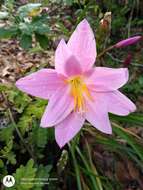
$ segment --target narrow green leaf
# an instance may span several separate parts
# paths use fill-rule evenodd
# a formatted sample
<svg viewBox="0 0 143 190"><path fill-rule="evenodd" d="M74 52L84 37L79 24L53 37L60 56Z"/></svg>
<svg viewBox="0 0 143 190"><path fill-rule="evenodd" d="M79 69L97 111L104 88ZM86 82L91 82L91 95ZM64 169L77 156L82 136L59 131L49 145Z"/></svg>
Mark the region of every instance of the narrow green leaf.
<svg viewBox="0 0 143 190"><path fill-rule="evenodd" d="M143 114L131 113L133 114L131 114L127 116L119 116L111 114L110 115L111 119L115 120L113 121L117 121L126 122L132 124L136 124L140 126L143 126Z"/></svg>
<svg viewBox="0 0 143 190"><path fill-rule="evenodd" d="M75 148L74 150L73 145L69 145L69 148L71 152L72 157L75 170L76 175L77 183L78 190L82 190L81 182L80 177L80 172L79 168L75 154Z"/></svg>
<svg viewBox="0 0 143 190"><path fill-rule="evenodd" d="M76 149L83 162L85 167L87 170L88 171L90 172L91 168L90 169L90 164L88 163L87 158L83 155L78 147L76 147ZM89 177L91 180L92 184L94 188L94 189L99 190L99 188L97 184L96 183L96 177L95 177L91 175Z"/></svg>
<svg viewBox="0 0 143 190"><path fill-rule="evenodd" d="M113 127L113 131L119 136L123 139L125 139L127 143L131 146L142 161L143 161L143 149L141 143L140 145L138 141L137 140L136 138L135 140L135 136L132 136L132 135L128 133L120 127Z"/></svg>

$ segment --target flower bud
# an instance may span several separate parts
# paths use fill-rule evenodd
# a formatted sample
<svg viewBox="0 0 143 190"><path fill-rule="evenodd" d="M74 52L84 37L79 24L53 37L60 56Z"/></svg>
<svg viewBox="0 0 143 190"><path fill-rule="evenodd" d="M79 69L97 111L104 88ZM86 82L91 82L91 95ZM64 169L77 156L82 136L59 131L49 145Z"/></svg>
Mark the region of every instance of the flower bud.
<svg viewBox="0 0 143 190"><path fill-rule="evenodd" d="M119 42L116 44L115 45L116 48L120 48L124 47L135 44L136 43L143 37L141 36L133 36L135 37L128 38Z"/></svg>

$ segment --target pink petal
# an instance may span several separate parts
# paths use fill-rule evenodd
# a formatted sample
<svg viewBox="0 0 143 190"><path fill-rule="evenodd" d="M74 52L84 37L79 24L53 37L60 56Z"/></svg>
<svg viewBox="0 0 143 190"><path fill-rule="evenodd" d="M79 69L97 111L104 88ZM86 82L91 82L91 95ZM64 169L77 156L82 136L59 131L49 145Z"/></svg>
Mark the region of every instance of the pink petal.
<svg viewBox="0 0 143 190"><path fill-rule="evenodd" d="M63 81L59 75L57 74L55 70L51 69L42 69L34 73L20 79L16 82L16 84L17 88L18 88L24 92L25 92L31 95L39 97L44 99L48 99L56 90L64 85Z"/></svg>
<svg viewBox="0 0 143 190"><path fill-rule="evenodd" d="M82 74L82 70L78 61L74 56L71 56L67 61L65 65L65 71L66 75L70 77L71 76L78 75Z"/></svg>
<svg viewBox="0 0 143 190"><path fill-rule="evenodd" d="M73 56L71 52L67 46L64 40L62 39L59 44L56 50L55 55L55 68L57 72L62 74L66 76L77 75L77 74L81 74L82 70L80 64L77 59Z"/></svg>
<svg viewBox="0 0 143 190"><path fill-rule="evenodd" d="M125 84L128 80L128 69L126 68L115 69L103 67L94 67L96 68L91 71L94 71L89 73L91 73L90 77L88 72L88 74L85 74L85 81L89 88L93 90L98 92L111 91L115 90L119 88Z"/></svg>
<svg viewBox="0 0 143 190"><path fill-rule="evenodd" d="M55 94L51 97L41 120L41 127L50 127L55 125L59 123L66 118L68 114L72 111L74 107L74 103L73 99L70 95L70 89L66 86L62 88L57 90Z"/></svg>
<svg viewBox="0 0 143 190"><path fill-rule="evenodd" d="M96 100L92 101L88 99L86 99L87 110L86 111L85 116L87 120L88 121L96 128L102 132L106 133L107 134L112 134L112 130L108 115L107 104L106 100L105 102L102 95L102 94L95 93L95 99Z"/></svg>
<svg viewBox="0 0 143 190"><path fill-rule="evenodd" d="M121 92L117 91L113 91L115 92L105 93L106 102L107 100L108 104L108 111L114 114L121 115L128 115L130 113L135 111L136 109L136 108L135 104L124 95Z"/></svg>
<svg viewBox="0 0 143 190"><path fill-rule="evenodd" d="M80 130L84 123L84 118L81 114L74 112L73 112L68 116L60 123L56 126L55 127L55 135L56 141L60 147L61 148L73 138Z"/></svg>
<svg viewBox="0 0 143 190"><path fill-rule="evenodd" d="M66 61L68 60L71 55L72 55L70 50L68 48L63 38L58 45L58 46L55 53L55 68L58 73L66 74L65 73L65 69L64 71Z"/></svg>
<svg viewBox="0 0 143 190"><path fill-rule="evenodd" d="M95 61L96 55L96 47L94 35L92 30L89 24L85 18L84 20L80 22L72 35L69 40L67 45L73 54L77 57L80 62L82 66L84 71L89 70L93 65Z"/></svg>

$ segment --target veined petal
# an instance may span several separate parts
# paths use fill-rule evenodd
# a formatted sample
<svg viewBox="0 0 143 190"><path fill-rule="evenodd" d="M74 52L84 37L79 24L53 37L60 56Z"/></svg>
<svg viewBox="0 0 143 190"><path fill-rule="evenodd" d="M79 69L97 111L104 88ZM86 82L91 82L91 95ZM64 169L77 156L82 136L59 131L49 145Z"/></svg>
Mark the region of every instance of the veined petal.
<svg viewBox="0 0 143 190"><path fill-rule="evenodd" d="M119 88L125 84L128 80L128 70L127 68L123 68L115 69L103 67L95 67L91 73L91 75L88 74L88 76L85 75L85 81L88 86L90 89L98 92L111 91L115 90Z"/></svg>
<svg viewBox="0 0 143 190"><path fill-rule="evenodd" d="M66 86L62 88L57 90L55 94L51 97L41 120L41 127L50 127L55 125L59 123L66 118L73 109L74 107L74 103L73 99L70 95L70 90L68 86Z"/></svg>
<svg viewBox="0 0 143 190"><path fill-rule="evenodd" d="M108 111L114 114L120 115L122 116L127 115L132 112L134 112L136 109L136 107L134 103L124 95L120 92L119 91L115 91L113 92L105 93L105 98L108 103Z"/></svg>
<svg viewBox="0 0 143 190"><path fill-rule="evenodd" d="M75 30L71 36L67 44L72 53L78 58L81 64L84 71L89 70L93 65L95 61L96 57L96 45L94 35L92 30L89 24L85 18L84 20L80 22Z"/></svg>
<svg viewBox="0 0 143 190"><path fill-rule="evenodd" d="M76 75L81 74L82 70L80 64L75 56L73 55L72 54L64 40L62 39L59 44L56 50L55 55L55 68L57 72L62 74L66 76Z"/></svg>
<svg viewBox="0 0 143 190"><path fill-rule="evenodd" d="M87 109L85 115L85 116L87 120L88 121L96 128L102 132L103 132L107 134L112 134L112 130L108 115L107 104L107 103L104 99L102 95L102 94L95 93L95 94L91 96L96 98L95 99L94 101L89 100L91 99L86 99L86 103Z"/></svg>
<svg viewBox="0 0 143 190"><path fill-rule="evenodd" d="M81 114L74 112L73 112L69 114L62 122L55 126L55 135L56 141L60 147L60 148L62 147L74 137L80 130L84 123L84 118Z"/></svg>
<svg viewBox="0 0 143 190"><path fill-rule="evenodd" d="M57 74L55 70L51 69L42 69L38 71L20 79L16 82L16 84L17 88L18 88L24 92L25 92L31 95L39 97L44 99L48 99L56 90L64 85L64 83L60 76Z"/></svg>

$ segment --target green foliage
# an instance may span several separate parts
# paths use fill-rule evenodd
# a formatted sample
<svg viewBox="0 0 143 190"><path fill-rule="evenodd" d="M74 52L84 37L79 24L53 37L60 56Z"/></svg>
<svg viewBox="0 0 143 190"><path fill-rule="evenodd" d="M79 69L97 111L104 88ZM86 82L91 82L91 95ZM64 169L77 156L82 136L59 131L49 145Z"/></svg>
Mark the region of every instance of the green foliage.
<svg viewBox="0 0 143 190"><path fill-rule="evenodd" d="M15 158L16 156L12 149L13 149L14 136L13 135L14 128L12 124L10 125L6 128L4 128L1 130L0 131L0 141L3 142L3 148L1 145L0 156L1 157L5 160L7 160L7 163L11 163L12 165L16 164L16 158Z"/></svg>
<svg viewBox="0 0 143 190"><path fill-rule="evenodd" d="M133 84L130 84L124 87L124 90L128 93L132 93L137 95L140 94L142 95L143 93L143 78L141 75L138 79L133 82L131 83Z"/></svg>
<svg viewBox="0 0 143 190"><path fill-rule="evenodd" d="M10 86L8 86L4 84L0 84L0 92L5 91L7 91L11 89Z"/></svg>
<svg viewBox="0 0 143 190"><path fill-rule="evenodd" d="M24 18L28 16L29 16L30 13L34 13L32 14L36 13L34 14L39 13L41 6L41 4L39 3L31 3L24 5L20 7L19 6L18 13L21 19L22 18L23 19Z"/></svg>
<svg viewBox="0 0 143 190"><path fill-rule="evenodd" d="M5 159L7 159L7 163L11 163L13 165L17 164L16 163L16 157L15 159L16 156L12 150L13 146L13 140L12 139L10 140L9 141L6 145L7 146L2 147L4 148L0 150L0 154L2 158L3 157Z"/></svg>
<svg viewBox="0 0 143 190"><path fill-rule="evenodd" d="M31 98L27 95L14 88L15 89L11 89L8 93L7 91L8 95L8 99L10 103L14 104L15 109L18 113L22 113L25 107L31 102Z"/></svg>
<svg viewBox="0 0 143 190"><path fill-rule="evenodd" d="M21 37L20 42L20 46L25 49L30 49L28 48L32 47L32 36L30 35L23 34Z"/></svg>
<svg viewBox="0 0 143 190"><path fill-rule="evenodd" d="M25 132L30 130L31 129L30 125L32 125L33 118L34 119L40 119L44 111L45 106L47 103L47 101L38 99L36 101L30 102L32 103L28 105L24 111L17 124L18 128L20 128L21 132L24 134Z"/></svg>
<svg viewBox="0 0 143 190"><path fill-rule="evenodd" d="M10 189L15 190L29 190L33 187L33 183L31 183L31 180L35 178L37 169L34 166L34 162L32 159L28 161L26 165L26 166L21 165L16 171L13 175L15 179L16 183L15 182L14 188L10 188Z"/></svg>
<svg viewBox="0 0 143 190"><path fill-rule="evenodd" d="M35 156L36 154L37 159L43 159L45 153L43 153L44 148L45 149L49 142L54 142L55 138L54 140L54 129L52 128L50 128L46 130L45 129L40 127L37 123L37 121L33 121L32 126L32 127L31 131L30 131L27 139L30 144L32 144L35 151Z"/></svg>
<svg viewBox="0 0 143 190"><path fill-rule="evenodd" d="M3 168L4 167L4 163L0 158L0 168Z"/></svg>
<svg viewBox="0 0 143 190"><path fill-rule="evenodd" d="M40 181L39 185L35 185L33 186L33 190L42 190L42 187L45 185L44 182L47 183L49 183L49 179L51 170L52 169L52 165L43 166L42 164L40 165L39 165L37 169L36 178L41 179L43 179L43 181Z"/></svg>
<svg viewBox="0 0 143 190"><path fill-rule="evenodd" d="M47 39L46 35L39 34L35 33L35 36L38 43L39 41L40 46L44 49L47 49L48 45L48 37Z"/></svg>
<svg viewBox="0 0 143 190"><path fill-rule="evenodd" d="M40 127L37 121L41 118L47 101L38 99L32 100L30 97L23 93L10 86L0 85L0 91L4 93L8 101L15 110L21 115L18 122L13 124L9 124L7 127L0 130L0 142L2 142L0 153L0 158L3 158L0 161L0 170L3 175L1 177L7 173L5 165L4 167L4 161L8 165L17 165L18 161L16 158L17 150L19 153L17 154L24 154L28 150L23 145L23 141L26 143L26 146L32 145L30 148L34 148L36 158L40 160L44 158L44 149L48 141L54 139L53 129L46 130ZM43 186L45 186L44 182L38 181L39 185L37 187L35 178L49 178L49 174L51 170L52 166L50 165L42 166L44 165L40 164L34 167L33 160L30 160L26 166L20 166L13 175L16 181L16 185L9 189L15 190L19 190L19 188L22 190L28 190L33 189L42 190ZM21 138L19 140L16 138L19 133L16 135L14 134L18 132L15 129L16 126L19 129L23 139L24 139L22 142L18 143ZM25 132L28 132L28 136L24 138ZM22 180L26 177L27 181ZM31 177L32 181L28 181Z"/></svg>
<svg viewBox="0 0 143 190"><path fill-rule="evenodd" d="M33 126L31 134L31 143L32 143L38 147L40 148L44 148L47 143L48 137L48 130L45 131L44 129L38 126L33 127L35 126Z"/></svg>
<svg viewBox="0 0 143 190"><path fill-rule="evenodd" d="M35 4L37 3L33 4L29 4L19 7L19 8L15 15L13 17L13 12L11 13L10 11L8 19L10 23L9 26L0 28L0 39L11 38L16 38L20 40L20 44L22 48L26 49L30 49L32 46L32 40L34 36L35 38L42 48L46 49L48 46L48 35L49 31L48 18L46 14L42 14L41 11L42 11L41 4Z"/></svg>
<svg viewBox="0 0 143 190"><path fill-rule="evenodd" d="M14 7L15 0L4 0L4 4L7 8L9 12L12 12Z"/></svg>
<svg viewBox="0 0 143 190"><path fill-rule="evenodd" d="M10 104L14 105L14 109L19 113L22 113L25 107L30 103L32 99L27 95L23 93L14 87L5 85L4 84L0 84L0 92L3 92L7 98Z"/></svg>
<svg viewBox="0 0 143 190"><path fill-rule="evenodd" d="M10 28L0 28L0 39L2 39L11 38L17 34L17 29L13 27L8 27Z"/></svg>
<svg viewBox="0 0 143 190"><path fill-rule="evenodd" d="M129 124L131 125L129 126L134 126L135 125L137 127L143 126L143 114L141 113L131 113L130 115L126 116L122 117L124 116L119 116L111 114L110 115L111 119L115 121L119 121L124 123L125 122Z"/></svg>
<svg viewBox="0 0 143 190"><path fill-rule="evenodd" d="M137 154L137 155L140 159L143 163L143 147L142 149L143 142L142 144L138 142L136 138L134 138L136 137L132 135L127 131L126 131L122 128L115 124L115 126L116 127L113 127L113 131L120 137L126 141L132 148L133 149L135 154ZM113 126L114 126L114 125L113 123Z"/></svg>
<svg viewBox="0 0 143 190"><path fill-rule="evenodd" d="M12 124L11 124L6 127L8 128L3 128L0 132L0 137L1 141L7 142L6 143L6 144L12 139L14 138L13 135L14 128Z"/></svg>

